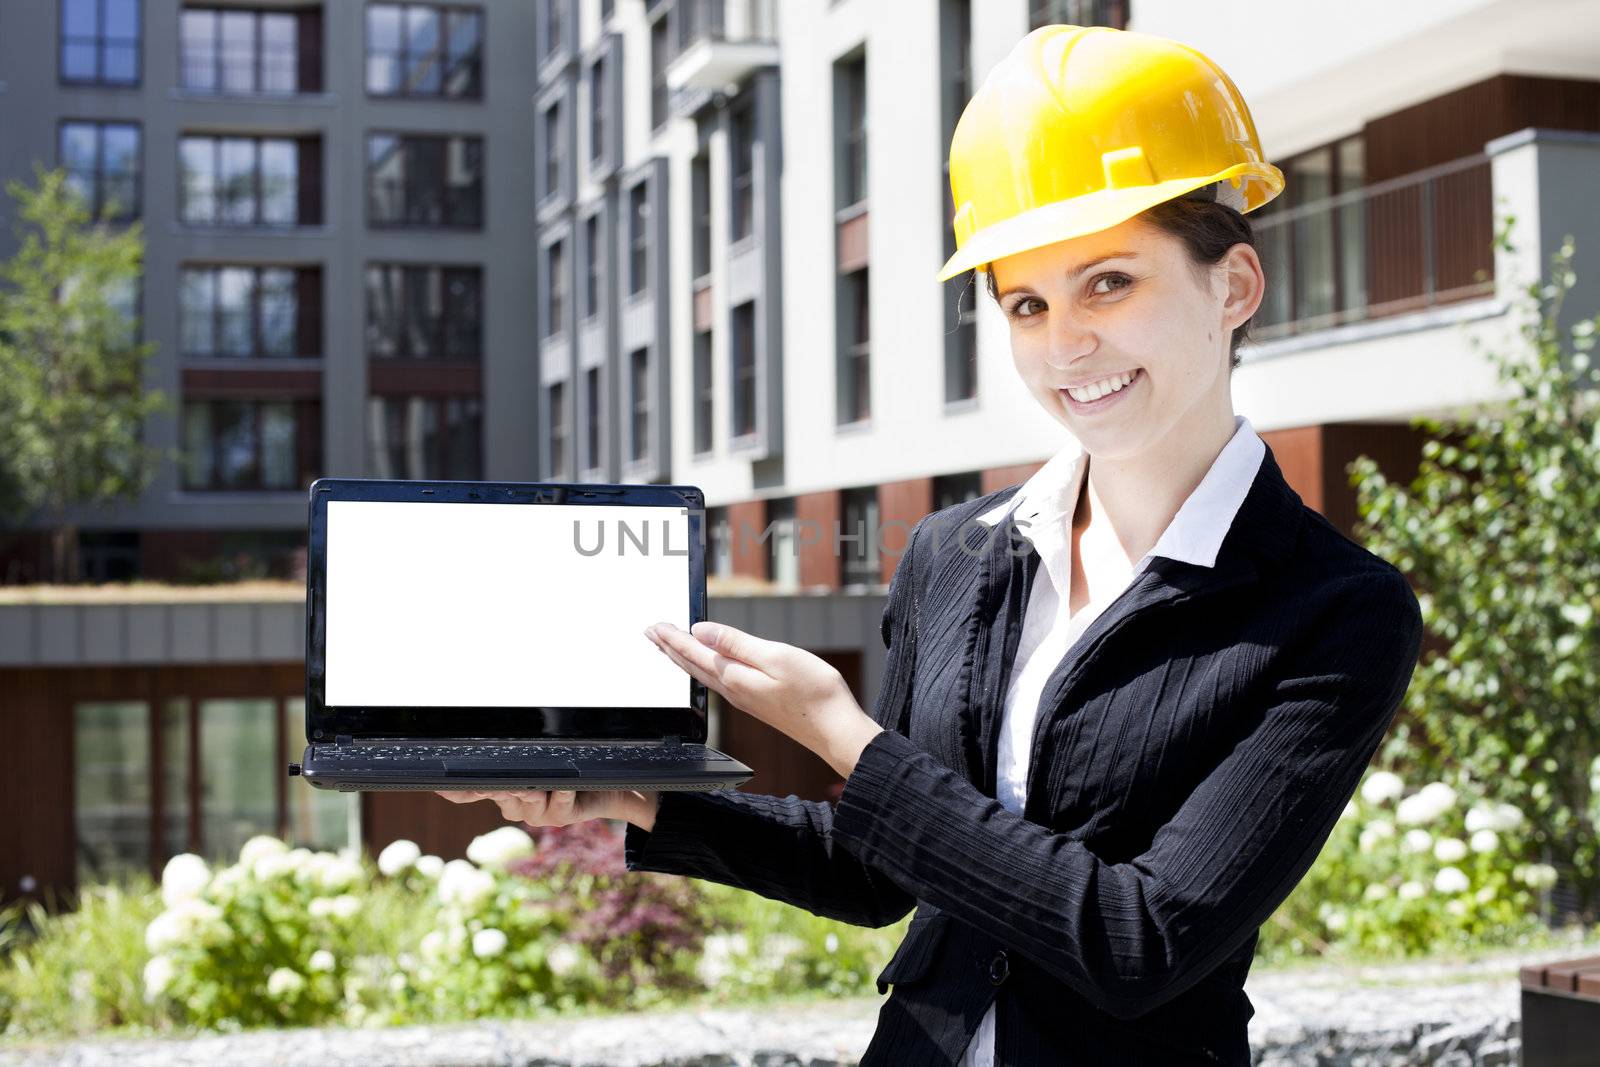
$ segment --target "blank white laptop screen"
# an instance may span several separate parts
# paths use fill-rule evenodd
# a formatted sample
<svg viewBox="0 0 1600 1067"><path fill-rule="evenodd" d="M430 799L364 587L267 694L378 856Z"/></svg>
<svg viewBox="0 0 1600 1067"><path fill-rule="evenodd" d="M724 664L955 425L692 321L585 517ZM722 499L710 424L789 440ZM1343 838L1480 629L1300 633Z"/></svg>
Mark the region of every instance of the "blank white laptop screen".
<svg viewBox="0 0 1600 1067"><path fill-rule="evenodd" d="M328 501L326 520L324 703L329 706L490 707L687 707L691 677L655 648L642 631L658 619L689 628L691 548L687 512L675 506Z"/></svg>

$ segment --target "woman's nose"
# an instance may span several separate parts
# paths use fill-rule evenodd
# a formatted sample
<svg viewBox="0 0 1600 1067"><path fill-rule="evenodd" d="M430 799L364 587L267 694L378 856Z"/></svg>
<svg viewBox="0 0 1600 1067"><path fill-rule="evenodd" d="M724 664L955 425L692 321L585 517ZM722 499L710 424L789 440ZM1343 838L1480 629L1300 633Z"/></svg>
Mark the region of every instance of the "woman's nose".
<svg viewBox="0 0 1600 1067"><path fill-rule="evenodd" d="M1051 323L1044 359L1053 370L1065 371L1087 354L1092 353L1097 344L1097 340L1092 332L1069 322Z"/></svg>

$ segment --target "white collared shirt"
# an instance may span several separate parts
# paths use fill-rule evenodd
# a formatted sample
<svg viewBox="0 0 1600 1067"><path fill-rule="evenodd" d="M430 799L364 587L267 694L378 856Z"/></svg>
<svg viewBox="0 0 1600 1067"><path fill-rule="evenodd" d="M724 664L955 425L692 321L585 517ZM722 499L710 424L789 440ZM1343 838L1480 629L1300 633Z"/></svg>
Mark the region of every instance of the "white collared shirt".
<svg viewBox="0 0 1600 1067"><path fill-rule="evenodd" d="M996 525L1015 509L1019 532L1031 542L1041 559L1029 596L1004 701L997 756L997 800L1009 811L1021 814L1026 796L1032 738L1044 685L1089 625L1148 565L1153 556L1162 556L1206 567L1214 566L1218 550L1255 478L1265 452L1265 444L1244 416L1235 415L1235 432L1149 552L1116 583L1106 583L1096 598L1073 614L1068 610L1072 556L1071 522L1080 496L1086 456L1078 442L1072 441L1034 473L1012 497L976 517L980 523ZM995 1007L991 1004L970 1041L960 1067L993 1067Z"/></svg>

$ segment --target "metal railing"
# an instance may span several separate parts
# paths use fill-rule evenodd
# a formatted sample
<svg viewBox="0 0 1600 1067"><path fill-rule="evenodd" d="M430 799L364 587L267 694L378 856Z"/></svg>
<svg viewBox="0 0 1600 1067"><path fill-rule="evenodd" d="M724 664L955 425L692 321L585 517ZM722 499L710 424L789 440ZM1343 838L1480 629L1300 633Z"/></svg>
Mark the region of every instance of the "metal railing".
<svg viewBox="0 0 1600 1067"><path fill-rule="evenodd" d="M1265 341L1492 295L1495 289L1491 174L1488 156L1480 153L1330 197L1252 217L1257 248L1270 287L1252 323L1253 340Z"/></svg>

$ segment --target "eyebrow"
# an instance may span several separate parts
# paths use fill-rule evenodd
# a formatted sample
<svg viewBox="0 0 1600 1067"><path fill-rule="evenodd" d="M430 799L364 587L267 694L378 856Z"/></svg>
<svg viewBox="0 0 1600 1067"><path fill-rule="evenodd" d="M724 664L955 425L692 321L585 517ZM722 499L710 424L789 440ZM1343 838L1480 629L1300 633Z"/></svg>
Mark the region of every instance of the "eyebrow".
<svg viewBox="0 0 1600 1067"><path fill-rule="evenodd" d="M1133 259L1138 258L1138 252L1127 250L1111 252L1083 263L1065 273L1065 277L1068 282L1075 280L1084 273L1096 266L1113 259ZM998 293L997 299L1003 299L1013 293L1030 288L1026 286L1014 286Z"/></svg>

